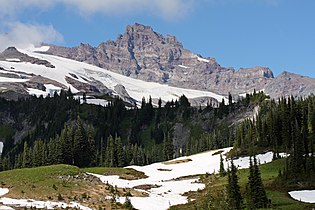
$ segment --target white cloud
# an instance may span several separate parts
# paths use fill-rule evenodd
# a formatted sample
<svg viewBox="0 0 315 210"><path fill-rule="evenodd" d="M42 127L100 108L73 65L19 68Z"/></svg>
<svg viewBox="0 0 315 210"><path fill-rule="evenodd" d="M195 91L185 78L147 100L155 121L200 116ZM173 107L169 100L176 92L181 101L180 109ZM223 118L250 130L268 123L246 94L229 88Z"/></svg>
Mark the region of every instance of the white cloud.
<svg viewBox="0 0 315 210"><path fill-rule="evenodd" d="M50 43L51 42L62 42L63 38L61 34L55 30L53 26L26 24L19 22L13 22L9 23L5 23L5 27L7 31L6 33L0 33L0 51L2 51L6 48L10 46L14 46L22 48L27 47L31 44L34 45L38 45L44 42Z"/></svg>
<svg viewBox="0 0 315 210"><path fill-rule="evenodd" d="M36 7L40 9L46 9L50 7L54 6L58 4L62 4L69 7L74 7L80 11L84 15L89 14L100 13L112 15L122 15L138 13L143 13L160 17L167 19L177 19L186 15L194 6L199 0L0 0L1 10L0 17L9 17L13 16L27 8Z"/></svg>
<svg viewBox="0 0 315 210"><path fill-rule="evenodd" d="M49 7L54 5L58 0L0 0L1 9L0 18L13 18L20 12L27 8L32 7L36 7L44 9L45 8L49 8Z"/></svg>
<svg viewBox="0 0 315 210"><path fill-rule="evenodd" d="M135 13L143 13L152 14L163 18L170 19L179 18L185 16L193 7L197 0L88 0L90 1L82 0L60 0L65 4L76 6L81 12L86 13L96 13L94 12L109 14L119 14L117 15L128 13L126 14Z"/></svg>

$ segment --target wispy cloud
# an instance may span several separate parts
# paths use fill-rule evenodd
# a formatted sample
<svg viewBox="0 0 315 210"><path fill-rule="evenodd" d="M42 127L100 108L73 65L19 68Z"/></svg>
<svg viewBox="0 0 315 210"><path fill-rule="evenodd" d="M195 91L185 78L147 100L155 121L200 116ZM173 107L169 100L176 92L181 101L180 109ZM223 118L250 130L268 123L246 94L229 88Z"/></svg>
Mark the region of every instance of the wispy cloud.
<svg viewBox="0 0 315 210"><path fill-rule="evenodd" d="M248 3L255 4L261 4L273 6L279 6L283 0L204 0L205 2L212 3L216 3L228 5L231 4L250 4Z"/></svg>
<svg viewBox="0 0 315 210"><path fill-rule="evenodd" d="M62 42L63 38L61 34L55 30L53 26L49 25L26 24L19 22L4 23L7 33L0 33L0 51L2 51L6 48L10 46L14 46L22 48L27 47L31 44L34 45L38 45L44 42Z"/></svg>
<svg viewBox="0 0 315 210"><path fill-rule="evenodd" d="M0 0L1 11L0 14L0 50L12 45L20 47L24 47L30 44L37 45L43 42L55 42L63 39L61 34L55 30L53 26L49 25L45 25L25 23L19 22L19 16L26 10L30 9L39 11L43 11L51 9L57 5L61 5L72 9L68 11L78 12L83 16L87 16L95 14L113 15L124 16L139 14L151 15L168 20L177 20L187 15L194 8L198 1L198 0L88 0L90 1L84 0Z"/></svg>
<svg viewBox="0 0 315 210"><path fill-rule="evenodd" d="M82 15L88 15L92 14L99 13L110 15L128 15L137 13L141 13L149 15L152 14L155 16L160 17L166 19L177 19L183 17L189 13L194 7L198 2L198 0L88 0L90 1L84 0L0 0L1 10L0 17L6 16L7 17L13 16L27 8L32 7L36 7L40 9L47 8L57 5L61 5L73 7L79 10Z"/></svg>

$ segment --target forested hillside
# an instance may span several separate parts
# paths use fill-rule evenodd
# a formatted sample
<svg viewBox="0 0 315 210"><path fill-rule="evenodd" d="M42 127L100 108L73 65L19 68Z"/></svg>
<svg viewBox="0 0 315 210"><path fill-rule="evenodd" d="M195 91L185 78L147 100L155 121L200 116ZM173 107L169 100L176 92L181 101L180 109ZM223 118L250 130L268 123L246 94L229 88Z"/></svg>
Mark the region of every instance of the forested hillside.
<svg viewBox="0 0 315 210"><path fill-rule="evenodd" d="M74 98L69 90L53 97L42 98L31 97L14 101L8 101L0 98L0 141L4 142L4 150L2 156L1 170L63 163L76 165L80 167L95 166L101 166L120 167L132 164L141 165L166 160L183 155L187 155L215 148L220 148L234 145L234 136L235 118L242 119L245 113L250 115L254 106L250 101L253 96L249 96L245 99L234 104L230 95L229 103L222 101L219 107L214 108L210 103L207 107L191 107L189 101L183 94L178 101L169 101L163 107L160 99L157 107L153 107L151 99L143 99L141 108L126 109L124 102L119 99L113 98L107 107L85 104L80 104L79 100Z"/></svg>
<svg viewBox="0 0 315 210"><path fill-rule="evenodd" d="M315 131L315 98L313 95L306 98L302 98L296 99L292 97L275 100L256 100L259 104L260 110L255 117L246 119L236 126L233 136L235 140L233 145L234 147L229 154L231 158L229 168L224 168L222 156L221 158L219 174L207 174L201 178L207 186L203 191L194 193L188 193L189 198L194 200L194 201L184 205L175 206L170 209L258 209L262 208L275 209L310 209L314 208L314 204L293 201L287 192L293 191L310 190L315 189L315 162L314 153ZM233 159L237 156L250 156L249 161L249 169L244 169L238 170L238 166L233 164ZM273 151L273 162L263 165L256 160L255 156L268 151ZM252 101L259 96L255 94L251 98Z"/></svg>
<svg viewBox="0 0 315 210"><path fill-rule="evenodd" d="M277 101L273 100L266 101L261 104L261 110L254 120L244 120L236 130L233 155L249 154L252 155L264 150L270 150L274 151L274 159L279 159L279 152L285 152L290 156L287 160L284 169L279 173L282 179L295 183L298 181L311 181L315 177L310 175L315 173L314 145L315 139L315 96L310 96L307 98L301 98L296 100L292 97L288 98L282 98Z"/></svg>

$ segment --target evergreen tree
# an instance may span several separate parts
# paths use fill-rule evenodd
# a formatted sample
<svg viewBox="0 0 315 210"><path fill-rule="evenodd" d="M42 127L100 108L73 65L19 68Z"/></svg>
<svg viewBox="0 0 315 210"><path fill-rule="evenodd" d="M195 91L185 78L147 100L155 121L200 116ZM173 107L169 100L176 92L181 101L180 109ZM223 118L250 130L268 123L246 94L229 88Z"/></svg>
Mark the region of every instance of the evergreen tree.
<svg viewBox="0 0 315 210"><path fill-rule="evenodd" d="M79 167L85 167L89 166L90 162L90 153L89 155L90 150L87 136L86 132L81 121L80 117L78 117L76 127L74 133L74 165L75 165Z"/></svg>
<svg viewBox="0 0 315 210"><path fill-rule="evenodd" d="M111 135L108 137L107 144L107 150L108 156L107 154L108 167L117 167L117 163L116 148L115 142L112 136Z"/></svg>
<svg viewBox="0 0 315 210"><path fill-rule="evenodd" d="M243 209L243 200L238 182L237 169L234 164L232 160L231 162L231 166L228 170L227 172L228 178L228 184L226 188L227 194L227 200L228 208L232 210L238 210Z"/></svg>
<svg viewBox="0 0 315 210"><path fill-rule="evenodd" d="M31 153L31 151L29 147L28 146L27 142L24 142L23 155L22 164L22 168L27 168L32 166Z"/></svg>
<svg viewBox="0 0 315 210"><path fill-rule="evenodd" d="M117 155L116 153L117 157L117 166L119 167L123 167L125 164L125 158L124 154L123 147L121 140L121 138L120 137L116 137L115 142L116 140L116 147L117 153L116 151Z"/></svg>
<svg viewBox="0 0 315 210"><path fill-rule="evenodd" d="M68 164L74 164L74 156L73 152L74 146L74 139L73 128L72 128L69 126L65 125L63 130L61 132L60 138L62 147L63 163Z"/></svg>
<svg viewBox="0 0 315 210"><path fill-rule="evenodd" d="M250 173L248 178L247 191L247 198L248 196L247 203L249 209L267 208L268 206L268 199L262 182L259 167L258 167L256 158L255 155L252 162L252 157L250 157L250 169L249 167Z"/></svg>
<svg viewBox="0 0 315 210"><path fill-rule="evenodd" d="M170 135L169 131L167 135L168 136L164 135L164 156L165 160L169 160L173 158L174 152L174 148L172 140L170 136Z"/></svg>
<svg viewBox="0 0 315 210"><path fill-rule="evenodd" d="M225 176L226 174L226 172L224 168L224 164L222 155L220 153L220 166L219 173L221 177Z"/></svg>

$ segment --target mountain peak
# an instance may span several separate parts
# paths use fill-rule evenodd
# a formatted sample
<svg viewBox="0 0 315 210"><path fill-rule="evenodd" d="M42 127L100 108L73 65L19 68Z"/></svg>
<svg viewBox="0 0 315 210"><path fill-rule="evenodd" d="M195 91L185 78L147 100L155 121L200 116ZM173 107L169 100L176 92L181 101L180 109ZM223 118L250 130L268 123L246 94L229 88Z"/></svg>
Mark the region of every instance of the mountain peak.
<svg viewBox="0 0 315 210"><path fill-rule="evenodd" d="M135 31L133 32L142 31L154 32L151 26L146 26L142 24L136 23L132 25L128 25L126 28L126 31Z"/></svg>
<svg viewBox="0 0 315 210"><path fill-rule="evenodd" d="M147 26L137 23L133 24L135 25L128 25L126 28L124 35L119 36L118 39L118 43L120 39L127 39L130 41L140 41L142 45L143 44L147 44L151 45L158 44L166 44L178 47L183 47L181 43L179 42L175 36L171 35L167 35L163 36L163 35L157 32L155 32L151 26Z"/></svg>
<svg viewBox="0 0 315 210"><path fill-rule="evenodd" d="M164 83L174 86L192 89L207 90L222 94L230 93L235 94L257 90L265 89L275 79L272 70L266 67L242 68L239 70L221 67L214 58L205 58L186 49L182 45L175 36L169 35L163 35L157 32L150 26L135 23L127 26L125 32L117 37L116 41L109 41L101 43L98 47L94 48L88 45L83 45L69 49L65 48L51 47L48 52L52 54L77 60L86 62L121 74L146 81ZM268 89L271 96L279 96L275 89Z"/></svg>

